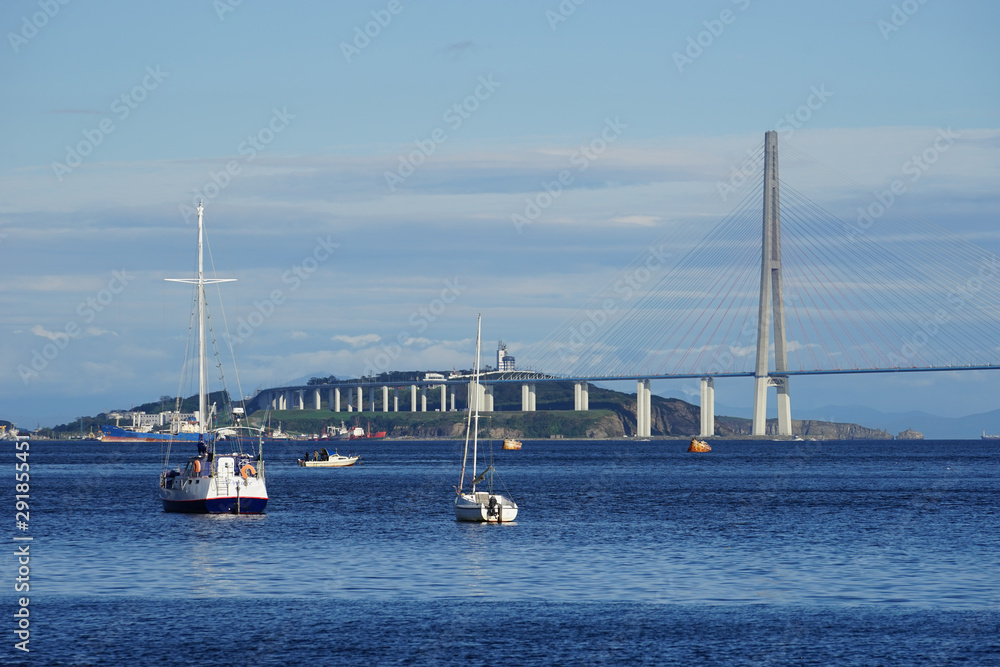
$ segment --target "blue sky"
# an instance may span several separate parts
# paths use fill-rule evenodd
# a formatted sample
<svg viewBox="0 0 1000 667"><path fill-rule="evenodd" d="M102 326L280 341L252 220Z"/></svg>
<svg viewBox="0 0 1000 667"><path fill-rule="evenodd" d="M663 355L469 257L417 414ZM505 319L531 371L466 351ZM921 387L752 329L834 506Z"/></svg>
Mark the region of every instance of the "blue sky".
<svg viewBox="0 0 1000 667"><path fill-rule="evenodd" d="M240 281L222 289L231 330L258 310L260 323L237 347L243 393L313 374L358 375L393 341L404 340L392 366L400 369L469 366L476 313L483 312L486 341L505 340L518 356L543 339L657 239L694 237L733 207L717 191L768 129L872 193L884 187L946 127L962 136L909 190L894 214L913 212L996 253L1000 143L997 26L1000 7L989 2L666 2L532 1L496 3L180 1L168 3L16 1L0 7L3 151L0 155L0 336L0 415L31 429L176 393L187 328L189 295L164 277L186 277L193 268L194 225L184 209L203 196L218 274ZM793 408L857 403L884 410L963 414L995 409L1000 380L989 373L803 379L793 387ZM531 224L518 230L511 220L564 170L573 180ZM725 405L750 406L751 382L720 382L716 399ZM694 384L660 381L655 392L690 398ZM37 350L61 341L57 354L26 377ZM833 208L854 204L847 190L822 192ZM580 159L603 132L606 148Z"/></svg>

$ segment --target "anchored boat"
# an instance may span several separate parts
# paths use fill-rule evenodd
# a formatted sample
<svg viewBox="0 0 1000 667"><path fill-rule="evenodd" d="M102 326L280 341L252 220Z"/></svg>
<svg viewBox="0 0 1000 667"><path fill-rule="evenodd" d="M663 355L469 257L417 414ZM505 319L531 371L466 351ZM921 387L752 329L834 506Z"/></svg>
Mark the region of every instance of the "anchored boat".
<svg viewBox="0 0 1000 667"><path fill-rule="evenodd" d="M245 412L243 407L233 407L229 413L231 424L215 429L210 428L207 407L206 301L204 285L230 282L234 279L204 278L203 243L204 239L203 206L198 204L198 266L196 279L168 279L166 280L196 285L198 332L199 411L196 416L197 454L188 458L184 467L169 468L173 440L167 442L164 459L164 470L160 473L159 494L166 512L255 514L263 512L268 501L263 454L263 427L254 430L244 423Z"/></svg>
<svg viewBox="0 0 1000 667"><path fill-rule="evenodd" d="M478 434L480 387L479 383L481 340L481 315L477 330L476 353L473 382L470 386L471 392L461 475L454 503L456 519L460 521L486 522L501 523L513 521L518 514L518 507L515 502L494 490L495 469L492 460L477 477ZM472 460L471 471L472 477L469 490L465 491L465 473L469 456L469 445L470 435L472 440ZM486 490L478 490L477 485L485 482Z"/></svg>

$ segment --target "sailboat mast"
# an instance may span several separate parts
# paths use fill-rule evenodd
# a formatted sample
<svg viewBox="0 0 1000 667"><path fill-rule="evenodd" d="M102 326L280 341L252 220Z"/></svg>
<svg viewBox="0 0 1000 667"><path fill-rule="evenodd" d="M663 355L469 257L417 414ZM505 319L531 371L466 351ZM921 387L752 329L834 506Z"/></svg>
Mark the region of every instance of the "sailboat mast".
<svg viewBox="0 0 1000 667"><path fill-rule="evenodd" d="M206 412L207 402L206 379L206 365L207 361L205 325L205 298L203 264L203 204L199 201L198 210L198 266L197 287L199 334L199 355L198 359L199 375L199 432L204 433L208 428Z"/></svg>
<svg viewBox="0 0 1000 667"><path fill-rule="evenodd" d="M477 330L476 353L474 368L473 406L474 404L473 445L472 476L473 482L471 492L475 493L476 466L477 456L479 412L479 400L480 392L479 379L481 347L481 313L478 319Z"/></svg>

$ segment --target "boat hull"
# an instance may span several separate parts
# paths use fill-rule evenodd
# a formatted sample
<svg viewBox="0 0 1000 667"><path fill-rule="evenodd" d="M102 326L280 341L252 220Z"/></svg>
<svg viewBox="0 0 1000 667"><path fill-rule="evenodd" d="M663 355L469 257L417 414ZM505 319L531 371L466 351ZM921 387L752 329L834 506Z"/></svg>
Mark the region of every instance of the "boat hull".
<svg viewBox="0 0 1000 667"><path fill-rule="evenodd" d="M163 499L164 511L174 513L231 514L259 514L264 512L268 498L255 498L231 496L188 500L175 500ZM240 510L235 509L238 501Z"/></svg>
<svg viewBox="0 0 1000 667"><path fill-rule="evenodd" d="M192 458L184 471L166 471L161 475L159 492L164 511L183 513L238 513L255 514L264 512L268 499L262 466L260 472L256 469L249 456L234 455L216 456L213 462L203 455Z"/></svg>
<svg viewBox="0 0 1000 667"><path fill-rule="evenodd" d="M359 455L358 457L341 457L334 459L323 461L306 461L301 459L297 460L300 467L346 467L353 466L360 459Z"/></svg>
<svg viewBox="0 0 1000 667"><path fill-rule="evenodd" d="M140 443L145 442L198 442L200 433L179 433L175 434L159 433L146 433L129 430L114 426L100 426L102 433L100 440L104 442Z"/></svg>
<svg viewBox="0 0 1000 667"><path fill-rule="evenodd" d="M490 494L486 492L478 492L474 493L463 493L456 496L454 507L457 521L496 523L503 523L515 521L518 510L517 504L499 494ZM495 499L495 503L491 508L490 499Z"/></svg>

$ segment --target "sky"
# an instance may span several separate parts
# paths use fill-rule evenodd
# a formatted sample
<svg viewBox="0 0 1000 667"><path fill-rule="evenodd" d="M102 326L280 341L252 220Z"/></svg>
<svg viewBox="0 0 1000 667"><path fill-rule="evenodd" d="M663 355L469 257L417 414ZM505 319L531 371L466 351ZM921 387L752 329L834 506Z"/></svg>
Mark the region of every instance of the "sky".
<svg viewBox="0 0 1000 667"><path fill-rule="evenodd" d="M194 268L195 206L202 199L216 273L238 281L220 287L223 309L213 310L213 328L235 335L237 371L225 371L232 391L245 394L315 375L357 376L368 371L471 367L477 313L482 313L486 350L502 338L520 359L655 243L698 236L734 207L724 187L768 130L870 193L882 192L945 132L956 136L910 184L893 214L912 212L996 254L1000 250L998 178L1000 164L999 5L985 1L705 2L550 0L495 2L286 2L183 0L167 3L12 0L0 5L3 148L0 154L0 417L32 429L193 390L180 379L189 325L190 293L163 278L191 277ZM983 372L801 378L793 383L792 410L859 404L886 411L962 415L997 409L1000 374ZM752 380L717 382L716 402L750 412ZM658 380L653 392L697 401L696 382ZM818 193L819 201L850 210L857 193L847 190ZM607 386L634 393L634 382Z"/></svg>

